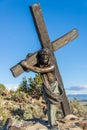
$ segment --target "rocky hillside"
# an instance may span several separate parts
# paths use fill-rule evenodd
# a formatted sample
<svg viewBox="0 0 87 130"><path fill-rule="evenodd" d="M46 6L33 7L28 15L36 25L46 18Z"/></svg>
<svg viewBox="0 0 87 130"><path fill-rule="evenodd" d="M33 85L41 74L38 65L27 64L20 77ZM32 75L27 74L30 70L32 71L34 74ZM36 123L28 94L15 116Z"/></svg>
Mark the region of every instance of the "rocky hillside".
<svg viewBox="0 0 87 130"><path fill-rule="evenodd" d="M18 92L10 91L5 90L4 92L0 93L0 129L6 130L7 125L9 124L9 120L11 120L10 126L9 130L16 130L17 128L20 130L40 130L41 129L45 130L49 128L49 126L47 126L47 109L45 103L45 102L41 96L39 99L36 99L31 97L27 94L23 92ZM87 130L87 110L86 106L81 105L75 98L73 101L70 101L70 105L71 109L73 115L68 115L67 117L63 118L62 117L60 105L56 106L58 107L57 118L58 119L57 122L59 129L57 130ZM16 129L13 128L15 127Z"/></svg>

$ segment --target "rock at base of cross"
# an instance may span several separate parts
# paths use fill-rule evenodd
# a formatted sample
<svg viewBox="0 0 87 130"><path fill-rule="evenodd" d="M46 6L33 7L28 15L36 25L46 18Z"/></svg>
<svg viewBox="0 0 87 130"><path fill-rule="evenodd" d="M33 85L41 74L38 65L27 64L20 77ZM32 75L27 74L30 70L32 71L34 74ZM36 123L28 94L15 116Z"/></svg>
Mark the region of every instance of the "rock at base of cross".
<svg viewBox="0 0 87 130"><path fill-rule="evenodd" d="M34 121L25 121L20 124L20 126L16 126L18 125L14 123L11 118L8 118L5 124L5 125L2 130L50 130L49 126L47 124L47 120L45 120L41 122L41 120L37 120L39 121L36 120L36 122ZM68 114L65 118L61 119L58 119L56 123L58 124L58 130L87 130L87 120L76 116L71 114L69 116Z"/></svg>

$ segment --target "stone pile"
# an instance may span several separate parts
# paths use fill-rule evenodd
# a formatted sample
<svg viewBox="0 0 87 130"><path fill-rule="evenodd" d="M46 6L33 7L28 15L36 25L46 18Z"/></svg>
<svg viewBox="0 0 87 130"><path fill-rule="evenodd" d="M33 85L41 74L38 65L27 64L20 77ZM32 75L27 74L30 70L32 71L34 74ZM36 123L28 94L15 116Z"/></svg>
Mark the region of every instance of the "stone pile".
<svg viewBox="0 0 87 130"><path fill-rule="evenodd" d="M34 119L20 123L19 125L14 123L13 123L11 118L8 118L2 130L50 130L49 125L48 127L47 122L46 118L45 120L38 119ZM80 118L74 115L70 114L71 115L67 115L64 119L58 119L57 122L58 126L58 130L87 130L87 120L83 118Z"/></svg>

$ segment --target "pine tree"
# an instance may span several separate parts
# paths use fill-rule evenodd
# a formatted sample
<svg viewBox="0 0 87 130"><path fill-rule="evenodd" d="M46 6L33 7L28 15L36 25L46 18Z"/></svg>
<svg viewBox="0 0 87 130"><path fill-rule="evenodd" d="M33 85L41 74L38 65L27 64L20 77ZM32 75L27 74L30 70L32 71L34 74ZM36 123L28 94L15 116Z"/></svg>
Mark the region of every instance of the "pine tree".
<svg viewBox="0 0 87 130"><path fill-rule="evenodd" d="M28 91L29 95L31 95L33 97L39 98L42 94L42 82L40 74L39 73L35 75L35 78L30 77L28 80L29 84Z"/></svg>

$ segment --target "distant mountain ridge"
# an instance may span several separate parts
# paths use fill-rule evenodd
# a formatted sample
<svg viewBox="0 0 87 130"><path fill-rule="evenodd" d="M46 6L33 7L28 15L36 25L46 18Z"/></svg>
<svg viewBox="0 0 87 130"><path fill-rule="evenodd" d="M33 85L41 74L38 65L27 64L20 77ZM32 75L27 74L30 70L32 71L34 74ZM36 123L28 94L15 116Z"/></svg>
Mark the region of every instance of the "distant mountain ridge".
<svg viewBox="0 0 87 130"><path fill-rule="evenodd" d="M71 94L67 95L69 100L73 100L75 98L79 101L87 101L87 94L72 94L70 95Z"/></svg>

